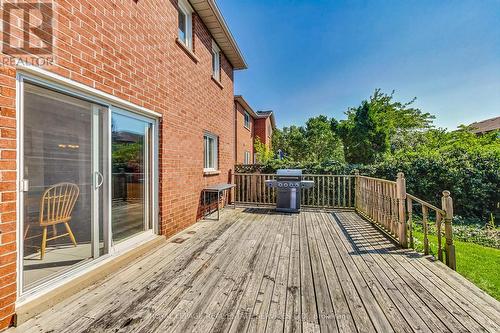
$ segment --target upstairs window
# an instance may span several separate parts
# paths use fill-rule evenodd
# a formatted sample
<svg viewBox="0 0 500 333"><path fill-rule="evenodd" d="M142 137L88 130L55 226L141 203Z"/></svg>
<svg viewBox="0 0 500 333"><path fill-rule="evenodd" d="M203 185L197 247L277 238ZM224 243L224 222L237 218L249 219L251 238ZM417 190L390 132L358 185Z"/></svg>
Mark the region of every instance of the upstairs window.
<svg viewBox="0 0 500 333"><path fill-rule="evenodd" d="M244 126L249 129L250 127L250 116L248 112L245 112L244 115Z"/></svg>
<svg viewBox="0 0 500 333"><path fill-rule="evenodd" d="M204 171L213 171L217 170L218 166L217 155L218 157L218 137L210 133L205 133L204 136Z"/></svg>
<svg viewBox="0 0 500 333"><path fill-rule="evenodd" d="M213 71L212 75L215 80L220 81L220 49L217 44L213 41L212 42L212 67Z"/></svg>
<svg viewBox="0 0 500 333"><path fill-rule="evenodd" d="M192 16L193 10L187 1L188 0L178 0L178 38L188 49L192 50Z"/></svg>

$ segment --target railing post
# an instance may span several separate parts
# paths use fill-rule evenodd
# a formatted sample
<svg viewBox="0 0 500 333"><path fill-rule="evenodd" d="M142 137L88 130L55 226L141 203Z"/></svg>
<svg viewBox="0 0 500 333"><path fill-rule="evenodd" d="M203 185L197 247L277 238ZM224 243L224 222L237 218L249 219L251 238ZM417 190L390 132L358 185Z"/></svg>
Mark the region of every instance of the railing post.
<svg viewBox="0 0 500 333"><path fill-rule="evenodd" d="M354 172L355 176L354 187L354 206L355 210L358 210L359 190L360 192L359 185L360 187L359 180L359 170L355 169Z"/></svg>
<svg viewBox="0 0 500 333"><path fill-rule="evenodd" d="M445 221L445 227L446 249L446 263L451 269L456 270L456 266L455 247L453 243L452 223L453 217L453 201L448 190L443 191L442 204L442 209L446 212Z"/></svg>
<svg viewBox="0 0 500 333"><path fill-rule="evenodd" d="M234 205L236 199L235 192L236 191L236 187L232 188L231 187L230 194L228 200L230 200L230 203ZM235 177L234 172L231 168L229 171L229 176L230 182L231 184L235 184ZM229 204L228 202L227 204Z"/></svg>
<svg viewBox="0 0 500 333"><path fill-rule="evenodd" d="M397 175L397 181L396 179L397 189L398 210L399 212L398 216L399 220L399 242L403 248L408 248L407 235L407 224L405 214L406 190L406 181L404 177L404 173L400 171Z"/></svg>

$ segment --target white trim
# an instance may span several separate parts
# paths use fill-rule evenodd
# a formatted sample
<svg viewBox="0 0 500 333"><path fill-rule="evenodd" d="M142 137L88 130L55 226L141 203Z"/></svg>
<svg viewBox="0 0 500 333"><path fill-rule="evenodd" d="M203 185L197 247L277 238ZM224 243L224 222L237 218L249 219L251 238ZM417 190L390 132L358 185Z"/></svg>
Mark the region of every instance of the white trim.
<svg viewBox="0 0 500 333"><path fill-rule="evenodd" d="M192 15L194 11L188 1L184 0L178 0L178 5L179 9L185 16L186 17L185 22L185 40L181 39L179 35L178 36L179 41L181 41L188 49L192 51L193 47L193 44Z"/></svg>
<svg viewBox="0 0 500 333"><path fill-rule="evenodd" d="M17 70L51 82L57 84L64 86L70 89L74 90L102 99L107 102L116 106L122 107L141 114L151 117L161 118L162 114L140 106L122 99L110 94L100 91L96 89L75 81L43 69L39 67L26 64L19 62L16 67Z"/></svg>
<svg viewBox="0 0 500 333"><path fill-rule="evenodd" d="M17 257L16 261L17 285L17 294L16 307L23 305L49 292L66 283L103 265L115 258L133 249L138 245L157 237L157 233L159 230L158 219L159 206L158 197L159 183L158 176L159 168L157 159L159 140L159 123L158 119L161 115L149 110L52 73L32 66L19 66L16 75L16 128L17 152L16 161L17 165L16 172L16 193L17 197L16 206L16 235ZM29 290L23 292L23 255L24 247L22 243L23 235L23 194L21 186L24 166L23 167L24 147L24 118L23 101L25 79L29 82L37 83L46 89L56 89L59 93L64 93L102 105L107 108L107 126L111 125L112 114L119 108L123 108L135 117L149 122L153 129L152 168L151 180L154 194L150 201L152 215L151 218L152 228L134 236L118 244L113 244L110 229L112 219L111 212L111 193L105 195L108 207L103 207L104 211L108 218L107 223L104 227L104 235L107 239L107 253L99 258L86 261L50 279L43 282ZM107 130L107 138L103 137L103 143L107 143L107 155L111 155L111 130ZM111 191L111 158L108 158L108 191Z"/></svg>
<svg viewBox="0 0 500 333"><path fill-rule="evenodd" d="M16 163L17 167L16 172L16 198L17 196L16 205L16 244L17 252L16 265L17 285L16 291L17 295L16 300L18 300L22 292L23 280L22 268L23 266L23 256L24 246L20 246L22 245L21 239L23 239L23 228L21 215L22 213L22 207L24 207L23 196L21 186L21 180L22 170L24 170L22 154L23 150L23 140L24 140L22 131L24 122L22 109L23 101L23 82L18 72L16 75L16 139L17 143L16 150Z"/></svg>
<svg viewBox="0 0 500 333"><path fill-rule="evenodd" d="M215 40L212 40L212 76L216 81L220 82L221 78L221 51L217 44L216 44Z"/></svg>
<svg viewBox="0 0 500 333"><path fill-rule="evenodd" d="M203 171L206 172L218 171L218 155L219 151L218 142L218 136L212 133L208 132L204 132L203 140L204 148L203 150L204 154L204 166ZM209 141L205 142L205 137L206 137L213 140L214 147L213 166L213 167L206 168L207 163L210 164L209 158L207 155L207 151L209 143Z"/></svg>
<svg viewBox="0 0 500 333"><path fill-rule="evenodd" d="M252 164L251 157L251 152L247 151L245 151L244 154L244 164Z"/></svg>
<svg viewBox="0 0 500 333"><path fill-rule="evenodd" d="M246 111L244 111L244 127L248 129L250 129L251 123L250 117L251 118L250 114ZM248 119L248 127L247 124L247 117Z"/></svg>
<svg viewBox="0 0 500 333"><path fill-rule="evenodd" d="M191 5L188 0L178 0L178 3L179 7L180 7L189 13L192 14L194 11L193 7Z"/></svg>
<svg viewBox="0 0 500 333"><path fill-rule="evenodd" d="M90 260L82 264L78 267L70 270L37 286L21 295L18 295L16 303L16 307L22 306L52 291L69 282L94 270L125 254L130 251L132 251L139 245L163 236L156 235L149 231L147 231L132 238L121 244L113 249L110 254L106 254L94 260ZM123 245L128 245L128 247L122 246Z"/></svg>

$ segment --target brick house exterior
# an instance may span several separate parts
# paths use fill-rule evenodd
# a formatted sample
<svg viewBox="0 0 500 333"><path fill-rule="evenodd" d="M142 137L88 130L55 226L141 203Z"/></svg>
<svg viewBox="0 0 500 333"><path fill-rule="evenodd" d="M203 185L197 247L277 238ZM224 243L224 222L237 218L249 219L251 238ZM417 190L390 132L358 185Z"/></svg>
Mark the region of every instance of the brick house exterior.
<svg viewBox="0 0 500 333"><path fill-rule="evenodd" d="M16 74L25 71L33 75L49 73L59 80L79 84L121 100L140 109L146 109L159 114L159 205L158 233L168 237L196 222L201 213L201 189L208 184L230 182L235 158L233 71L247 67L213 0L192 1L194 12L192 18L192 51L178 41L178 0L161 1L145 0L104 1L90 0L53 0L54 41L53 54L56 63L42 66L41 70L31 71L32 67L4 63L0 70L0 329L12 324L18 296L17 276L20 271L17 245L21 240L17 238L19 213L16 207L18 193L17 136L21 130L16 121L20 111L16 108ZM218 137L218 168L212 172L204 172L204 132L210 132ZM213 78L212 57L214 40L220 47L220 80ZM12 28L12 39L21 38L23 31ZM41 11L48 11L48 7L42 7Z"/></svg>
<svg viewBox="0 0 500 333"><path fill-rule="evenodd" d="M253 164L258 162L256 159L256 153L254 147L254 143L257 138L269 148L272 148L272 132L276 125L274 115L272 111L259 111L255 112L242 95L236 95L234 99L235 103L235 136L236 140L235 145L235 164Z"/></svg>
<svg viewBox="0 0 500 333"><path fill-rule="evenodd" d="M242 96L235 96L235 136L236 140L235 145L235 164L250 164L254 163L254 143L255 135L254 131L256 114L247 103ZM247 124L245 124L245 118L247 118ZM249 155L249 157L247 156L245 161L245 154Z"/></svg>
<svg viewBox="0 0 500 333"><path fill-rule="evenodd" d="M256 119L255 126L255 137L260 139L260 141L270 148L272 144L272 135L274 128L276 128L274 115L272 111L258 111L257 114L258 118Z"/></svg>

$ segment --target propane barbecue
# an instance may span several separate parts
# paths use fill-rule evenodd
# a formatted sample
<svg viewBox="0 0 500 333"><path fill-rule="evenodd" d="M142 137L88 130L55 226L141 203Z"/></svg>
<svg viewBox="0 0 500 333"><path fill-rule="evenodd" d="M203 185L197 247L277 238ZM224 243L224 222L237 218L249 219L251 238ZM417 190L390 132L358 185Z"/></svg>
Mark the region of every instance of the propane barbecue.
<svg viewBox="0 0 500 333"><path fill-rule="evenodd" d="M314 187L314 181L304 180L302 178L302 170L298 169L278 169L276 175L276 180L266 180L266 186L277 189L276 210L282 212L300 212L301 194L301 188L310 188Z"/></svg>

